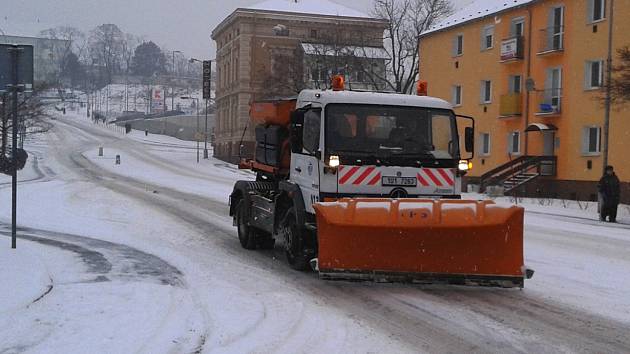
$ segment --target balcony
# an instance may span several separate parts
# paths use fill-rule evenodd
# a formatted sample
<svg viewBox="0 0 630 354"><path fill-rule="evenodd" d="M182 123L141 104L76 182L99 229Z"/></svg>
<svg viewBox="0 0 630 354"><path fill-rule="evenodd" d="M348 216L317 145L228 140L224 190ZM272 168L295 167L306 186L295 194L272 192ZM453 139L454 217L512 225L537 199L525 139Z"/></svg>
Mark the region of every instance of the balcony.
<svg viewBox="0 0 630 354"><path fill-rule="evenodd" d="M538 104L536 108L536 116L556 116L560 115L561 111L562 95L562 88L556 88L554 89L550 89L542 90L537 92L537 100Z"/></svg>
<svg viewBox="0 0 630 354"><path fill-rule="evenodd" d="M564 50L564 26L553 26L540 30L539 37L540 44L536 55L547 55L557 53L562 53Z"/></svg>
<svg viewBox="0 0 630 354"><path fill-rule="evenodd" d="M501 43L501 62L504 63L516 61L524 59L524 37L522 36L510 37L512 38L503 39Z"/></svg>
<svg viewBox="0 0 630 354"><path fill-rule="evenodd" d="M503 118L518 116L522 116L522 102L523 102L521 93L513 93L509 94L505 94L500 97L500 117Z"/></svg>

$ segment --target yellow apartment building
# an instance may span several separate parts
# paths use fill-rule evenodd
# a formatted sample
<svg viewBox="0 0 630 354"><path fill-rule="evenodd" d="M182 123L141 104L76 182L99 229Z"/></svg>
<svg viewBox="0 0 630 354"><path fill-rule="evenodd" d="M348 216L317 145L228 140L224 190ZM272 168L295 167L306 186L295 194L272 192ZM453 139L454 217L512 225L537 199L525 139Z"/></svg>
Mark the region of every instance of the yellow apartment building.
<svg viewBox="0 0 630 354"><path fill-rule="evenodd" d="M503 187L505 191L525 195L590 200L596 199L598 181L602 174L604 159L605 123L606 111L604 103L608 53L612 49L614 66L617 59L616 50L630 44L630 0L478 0L457 12L423 34L420 41L420 79L428 81L428 94L453 102L457 113L476 117L476 158L468 183L480 185L482 190L494 185ZM613 105L610 111L609 164L613 165L622 183L623 202L629 203L630 196L630 107Z"/></svg>

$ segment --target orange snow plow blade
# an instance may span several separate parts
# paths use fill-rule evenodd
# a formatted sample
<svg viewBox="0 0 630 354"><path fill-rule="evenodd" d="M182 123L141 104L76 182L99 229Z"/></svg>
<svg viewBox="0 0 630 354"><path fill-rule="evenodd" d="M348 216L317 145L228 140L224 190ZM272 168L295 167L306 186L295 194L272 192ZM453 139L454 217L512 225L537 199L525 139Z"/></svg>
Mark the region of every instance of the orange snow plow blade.
<svg viewBox="0 0 630 354"><path fill-rule="evenodd" d="M413 199L344 199L334 202L315 204L318 234L318 254L317 265L321 278L337 280L366 280L400 282L442 283L510 287L523 287L525 277L530 277L534 272L525 269L523 255L523 230L524 210L520 207L507 207L499 206L489 201L437 200Z"/></svg>

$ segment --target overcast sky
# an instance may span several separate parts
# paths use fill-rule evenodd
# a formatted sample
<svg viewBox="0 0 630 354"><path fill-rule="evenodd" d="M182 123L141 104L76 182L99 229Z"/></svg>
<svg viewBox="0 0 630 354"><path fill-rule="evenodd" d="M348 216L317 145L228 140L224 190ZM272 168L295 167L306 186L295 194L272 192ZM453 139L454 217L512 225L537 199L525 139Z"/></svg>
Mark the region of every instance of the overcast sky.
<svg viewBox="0 0 630 354"><path fill-rule="evenodd" d="M7 34L36 35L40 30L61 25L75 26L86 32L98 25L105 23L116 23L123 31L141 36L171 50L181 50L188 56L201 58L214 58L214 45L210 38L210 31L236 8L255 4L258 0L78 0L0 0L0 28ZM372 0L358 0L346 1L336 0L334 1L367 13L371 10ZM462 6L472 0L452 0L458 6Z"/></svg>

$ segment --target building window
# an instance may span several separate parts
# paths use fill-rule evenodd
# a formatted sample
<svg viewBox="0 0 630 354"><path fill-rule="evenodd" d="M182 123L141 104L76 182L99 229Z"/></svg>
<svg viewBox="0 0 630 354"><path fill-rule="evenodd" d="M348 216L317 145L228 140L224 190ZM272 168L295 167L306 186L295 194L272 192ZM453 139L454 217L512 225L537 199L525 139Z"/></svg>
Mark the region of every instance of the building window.
<svg viewBox="0 0 630 354"><path fill-rule="evenodd" d="M512 155L519 155L520 153L520 133L519 131L515 131L509 134L508 143L508 153Z"/></svg>
<svg viewBox="0 0 630 354"><path fill-rule="evenodd" d="M483 30L482 32L481 47L482 50L487 50L493 48L494 36L494 26L492 25L490 26L486 26Z"/></svg>
<svg viewBox="0 0 630 354"><path fill-rule="evenodd" d="M453 42L453 55L455 56L459 56L463 55L463 34L460 34L456 36Z"/></svg>
<svg viewBox="0 0 630 354"><path fill-rule="evenodd" d="M310 32L310 38L318 38L318 31L315 29L311 29Z"/></svg>
<svg viewBox="0 0 630 354"><path fill-rule="evenodd" d="M489 80L485 80L481 82L481 103L491 103L492 101L492 82Z"/></svg>
<svg viewBox="0 0 630 354"><path fill-rule="evenodd" d="M515 37L519 37L524 35L524 24L525 22L523 17L519 17L519 18L512 19L510 28L510 32L511 36Z"/></svg>
<svg viewBox="0 0 630 354"><path fill-rule="evenodd" d="M588 22L590 23L600 21L605 18L605 6L606 0L588 0Z"/></svg>
<svg viewBox="0 0 630 354"><path fill-rule="evenodd" d="M455 106L461 106L462 104L462 86L458 85L452 87L452 104Z"/></svg>
<svg viewBox="0 0 630 354"><path fill-rule="evenodd" d="M590 155L595 154L599 154L601 150L601 127L589 126L584 128L583 142L583 150L585 154Z"/></svg>
<svg viewBox="0 0 630 354"><path fill-rule="evenodd" d="M489 156L490 154L490 134L488 133L481 133L480 137L481 149L481 155L484 156Z"/></svg>
<svg viewBox="0 0 630 354"><path fill-rule="evenodd" d="M522 76L520 75L513 75L509 77L509 93L513 94L517 94L522 92Z"/></svg>
<svg viewBox="0 0 630 354"><path fill-rule="evenodd" d="M603 81L603 63L602 59L597 61L587 61L585 68L585 88L590 89L601 88Z"/></svg>

